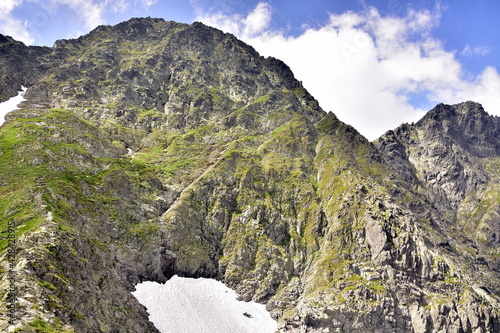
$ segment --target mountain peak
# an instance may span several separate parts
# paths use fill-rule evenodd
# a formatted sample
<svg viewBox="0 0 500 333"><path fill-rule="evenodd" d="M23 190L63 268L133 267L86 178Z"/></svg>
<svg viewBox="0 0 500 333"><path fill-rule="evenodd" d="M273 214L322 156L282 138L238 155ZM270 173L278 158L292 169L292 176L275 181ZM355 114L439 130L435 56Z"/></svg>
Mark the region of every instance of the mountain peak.
<svg viewBox="0 0 500 333"><path fill-rule="evenodd" d="M242 42L232 35L196 22L190 25L150 18L135 18L113 26L102 26L75 40L62 40L57 42L54 51L61 64L52 76L46 76L32 85L26 96L29 102L33 96L38 103L41 95L51 107L64 108L72 107L85 119L101 122L105 119L118 122L128 127L144 127L150 130L157 126L164 126L181 131L199 126L202 122L234 124L228 119L234 117L233 111L254 109L269 98L275 102L279 100L297 106L288 110L289 114L283 120L295 113L304 114L317 122L324 114L317 102L295 78L290 68L279 59L262 57L250 46ZM262 113L254 111L252 115L253 122L247 122L245 126L259 126L263 124L280 125L279 117L274 117L275 121L270 122L263 117L267 112ZM149 110L154 117L142 117L137 110ZM59 85L63 90L47 88L55 84ZM89 108L100 112L85 112ZM273 113L286 111L275 109Z"/></svg>
<svg viewBox="0 0 500 333"><path fill-rule="evenodd" d="M432 109L426 113L426 114L422 119L417 122L417 124L422 124L428 121L435 121L450 120L456 118L464 119L463 115L464 116L468 116L466 118L473 116L479 116L483 117L488 115L484 110L481 104L476 102L469 101L464 102L452 105L441 103L437 105Z"/></svg>
<svg viewBox="0 0 500 333"><path fill-rule="evenodd" d="M0 44L13 43L13 42L20 43L22 42L18 42L14 40L11 36L0 34Z"/></svg>
<svg viewBox="0 0 500 333"><path fill-rule="evenodd" d="M497 155L500 151L500 121L498 117L490 116L483 108L481 104L470 101L465 102L453 105L440 104L431 110L419 121L415 125L426 137L459 145L469 150L478 156Z"/></svg>
<svg viewBox="0 0 500 333"><path fill-rule="evenodd" d="M481 104L473 101L466 101L452 106L455 108L456 112L463 114L470 113L475 113L486 114L486 112Z"/></svg>

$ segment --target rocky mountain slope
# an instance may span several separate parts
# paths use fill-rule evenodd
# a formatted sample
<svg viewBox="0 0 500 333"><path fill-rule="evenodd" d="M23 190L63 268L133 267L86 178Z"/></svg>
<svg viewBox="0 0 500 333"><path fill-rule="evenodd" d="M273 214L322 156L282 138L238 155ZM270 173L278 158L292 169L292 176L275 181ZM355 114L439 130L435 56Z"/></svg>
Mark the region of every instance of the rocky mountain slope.
<svg viewBox="0 0 500 333"><path fill-rule="evenodd" d="M21 85L28 87L21 109L9 114L0 129L0 168L1 330L15 329L19 332L156 332L144 309L130 293L137 281L164 281L174 275L217 278L233 288L245 299L263 302L280 324L279 332L494 332L500 330L499 214L499 119L484 112L480 105L470 102L452 106L439 105L416 124L405 124L371 144L354 129L323 110L282 61L263 57L233 36L197 23L189 25L148 18L131 20L114 26L101 26L79 39L58 41L52 48L27 47L5 36L0 37L0 61L5 69L0 79L0 100L13 96Z"/></svg>

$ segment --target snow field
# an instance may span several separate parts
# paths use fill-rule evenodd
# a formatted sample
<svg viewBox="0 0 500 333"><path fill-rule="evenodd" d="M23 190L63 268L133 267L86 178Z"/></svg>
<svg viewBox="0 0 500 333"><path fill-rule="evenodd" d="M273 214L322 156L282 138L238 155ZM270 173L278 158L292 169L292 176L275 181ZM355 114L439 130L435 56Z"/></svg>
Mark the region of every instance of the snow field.
<svg viewBox="0 0 500 333"><path fill-rule="evenodd" d="M253 302L238 301L236 292L227 287L221 282L211 279L200 278L196 279L174 276L164 284L153 282L144 282L136 285L136 291L132 294L148 309L149 319L162 333L274 333L277 328L277 322L271 318L264 305Z"/></svg>

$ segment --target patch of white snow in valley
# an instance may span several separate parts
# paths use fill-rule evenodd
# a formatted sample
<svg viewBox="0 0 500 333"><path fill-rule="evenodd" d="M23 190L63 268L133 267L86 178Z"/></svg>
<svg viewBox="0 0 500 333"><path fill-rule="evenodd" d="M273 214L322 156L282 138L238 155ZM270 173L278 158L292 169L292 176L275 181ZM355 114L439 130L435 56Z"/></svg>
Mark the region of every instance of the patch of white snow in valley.
<svg viewBox="0 0 500 333"><path fill-rule="evenodd" d="M27 88L23 87L22 88L22 89L17 96L13 97L8 100L4 102L0 103L0 127L5 121L5 115L10 112L19 108L16 106L24 100L24 94Z"/></svg>
<svg viewBox="0 0 500 333"><path fill-rule="evenodd" d="M164 284L148 281L136 285L136 291L132 293L147 309L150 321L163 333L274 333L277 328L277 322L273 320L264 305L253 302L238 301L236 292L227 287L221 282L211 279L201 278L197 279L174 276Z"/></svg>

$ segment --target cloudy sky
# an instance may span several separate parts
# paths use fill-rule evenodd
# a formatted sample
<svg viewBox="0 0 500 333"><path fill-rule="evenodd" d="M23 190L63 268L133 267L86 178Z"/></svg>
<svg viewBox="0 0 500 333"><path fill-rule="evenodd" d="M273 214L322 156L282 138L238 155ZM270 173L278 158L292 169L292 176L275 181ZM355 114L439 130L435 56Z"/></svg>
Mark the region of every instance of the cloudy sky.
<svg viewBox="0 0 500 333"><path fill-rule="evenodd" d="M500 115L500 2L496 0L440 0L407 1L403 0L307 0L211 0L0 0L0 33L9 35L28 44L52 46L56 39L77 37L102 24L115 24L133 17L151 16L187 23L199 21L234 34L257 49L264 56L274 56L286 62L308 90L318 99L324 110L334 112L340 119L352 125L371 140L405 122L416 121L428 110L440 102L451 104L469 100L479 101L490 114Z"/></svg>

